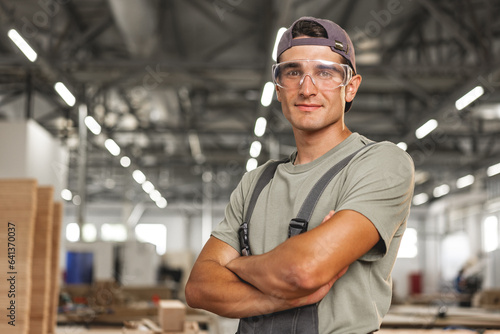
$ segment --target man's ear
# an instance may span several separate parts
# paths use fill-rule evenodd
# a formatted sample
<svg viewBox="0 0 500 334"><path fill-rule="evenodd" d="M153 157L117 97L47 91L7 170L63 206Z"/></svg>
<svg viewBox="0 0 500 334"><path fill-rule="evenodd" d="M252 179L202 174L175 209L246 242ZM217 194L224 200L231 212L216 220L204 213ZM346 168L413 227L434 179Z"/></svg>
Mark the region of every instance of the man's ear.
<svg viewBox="0 0 500 334"><path fill-rule="evenodd" d="M345 88L345 101L347 102L351 102L354 98L357 92L363 78L359 75L355 75L350 81L346 87Z"/></svg>
<svg viewBox="0 0 500 334"><path fill-rule="evenodd" d="M283 102L281 100L280 91L280 87L277 85L275 85L276 95L277 95L277 99L279 102Z"/></svg>

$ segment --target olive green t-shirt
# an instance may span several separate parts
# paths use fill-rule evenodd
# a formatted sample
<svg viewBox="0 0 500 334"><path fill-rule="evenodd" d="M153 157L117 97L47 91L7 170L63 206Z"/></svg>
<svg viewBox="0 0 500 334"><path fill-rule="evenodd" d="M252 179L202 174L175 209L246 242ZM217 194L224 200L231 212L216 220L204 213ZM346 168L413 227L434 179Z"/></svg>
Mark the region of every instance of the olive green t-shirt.
<svg viewBox="0 0 500 334"><path fill-rule="evenodd" d="M357 154L343 170L339 172L327 186L316 206L309 223L309 230L319 225L329 211L354 210L365 216L374 224L380 235L379 243L350 266L346 274L337 280L330 291L319 304L319 333L367 333L378 329L384 316L389 309L392 293L391 273L397 254L400 242L405 229L414 187L414 167L410 156L391 142L380 142L369 147ZM273 178L261 193L257 201L249 226L249 241L252 254L258 255L269 251L287 239L289 221L296 216L303 202L316 181L330 168L345 157L372 141L354 132L346 139L324 155L309 163L295 166L290 162L279 165ZM243 220L255 184L266 165L264 165L244 175L238 186L233 192L225 212L225 218L211 234L239 251L238 229ZM291 157L292 162L295 158L295 152ZM318 256L322 255L319 247Z"/></svg>

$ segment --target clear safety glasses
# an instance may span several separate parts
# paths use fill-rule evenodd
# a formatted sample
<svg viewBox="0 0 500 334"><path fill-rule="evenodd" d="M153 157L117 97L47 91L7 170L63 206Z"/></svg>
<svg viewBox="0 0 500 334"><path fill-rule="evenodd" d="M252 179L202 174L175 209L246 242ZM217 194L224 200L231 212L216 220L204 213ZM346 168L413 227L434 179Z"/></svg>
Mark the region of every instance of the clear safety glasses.
<svg viewBox="0 0 500 334"><path fill-rule="evenodd" d="M272 66L273 80L275 84L284 89L298 89L303 83L306 76L309 76L313 83L318 89L327 90L332 90L348 84L352 77L353 72L349 65L323 60L295 60L278 63Z"/></svg>

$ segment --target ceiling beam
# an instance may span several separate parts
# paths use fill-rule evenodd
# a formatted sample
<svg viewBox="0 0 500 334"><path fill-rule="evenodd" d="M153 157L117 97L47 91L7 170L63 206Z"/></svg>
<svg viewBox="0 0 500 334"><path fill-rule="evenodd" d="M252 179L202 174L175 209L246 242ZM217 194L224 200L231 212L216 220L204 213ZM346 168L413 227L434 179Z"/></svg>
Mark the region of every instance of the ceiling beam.
<svg viewBox="0 0 500 334"><path fill-rule="evenodd" d="M66 49L68 53L68 56L72 56L81 48L87 44L94 40L109 28L113 23L112 17L108 14L107 16L98 23L92 27L88 29L77 39L70 44Z"/></svg>
<svg viewBox="0 0 500 334"><path fill-rule="evenodd" d="M430 0L418 0L423 7L427 9L427 10L437 22L443 26L455 39L461 45L471 54L477 54L477 50L474 44L471 43L468 39L463 36L463 30L461 25L460 25L447 15L441 10L439 8L436 4L437 3Z"/></svg>

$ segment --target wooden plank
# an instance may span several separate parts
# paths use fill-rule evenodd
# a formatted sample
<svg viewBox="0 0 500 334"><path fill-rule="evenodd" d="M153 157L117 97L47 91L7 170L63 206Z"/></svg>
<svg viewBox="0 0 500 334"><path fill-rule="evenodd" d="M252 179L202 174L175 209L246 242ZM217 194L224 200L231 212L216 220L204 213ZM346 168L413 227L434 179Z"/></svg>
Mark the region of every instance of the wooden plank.
<svg viewBox="0 0 500 334"><path fill-rule="evenodd" d="M50 281L52 277L51 272L52 231L53 219L53 201L54 191L52 187L39 187L37 190L37 209L35 225L35 233L33 249L32 278L30 321L30 334L48 334Z"/></svg>
<svg viewBox="0 0 500 334"><path fill-rule="evenodd" d="M49 310L48 333L54 334L57 321L57 310L59 301L60 285L61 275L59 265L59 255L61 239L61 235L63 211L63 204L57 201L54 205L53 217L52 240L51 263L51 273L49 299Z"/></svg>
<svg viewBox="0 0 500 334"><path fill-rule="evenodd" d="M32 179L22 180L0 180L0 245L5 246L0 254L3 260L0 283L0 306L12 308L8 311L8 317L0 320L0 333L19 334L25 334L29 333L31 280L31 273L33 244L37 197L37 181Z"/></svg>

